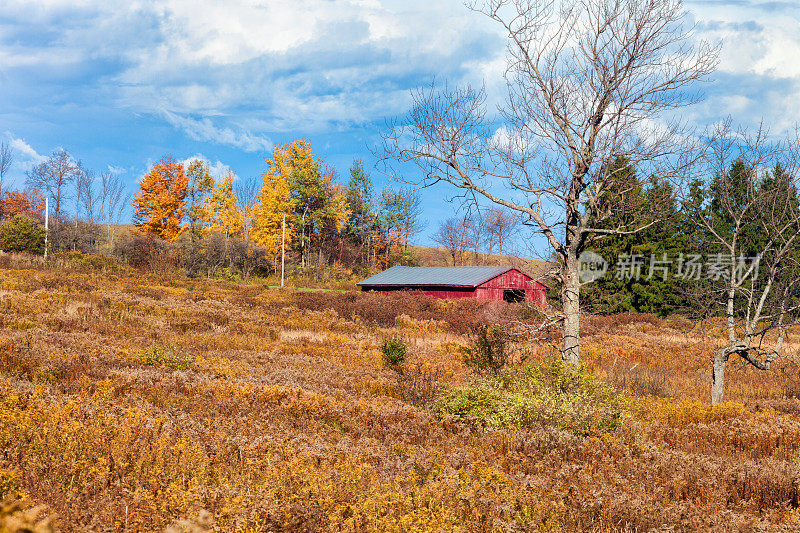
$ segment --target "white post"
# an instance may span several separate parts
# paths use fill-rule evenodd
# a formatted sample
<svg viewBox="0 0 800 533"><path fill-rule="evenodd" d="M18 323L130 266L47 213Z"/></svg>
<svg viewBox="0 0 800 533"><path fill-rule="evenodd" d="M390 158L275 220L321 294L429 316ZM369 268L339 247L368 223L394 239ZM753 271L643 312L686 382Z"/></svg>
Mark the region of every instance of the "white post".
<svg viewBox="0 0 800 533"><path fill-rule="evenodd" d="M282 239L281 256L282 254L281 261L281 287L284 288L285 264L285 232L286 226L285 224L286 220L286 216L284 212L283 216L282 227Z"/></svg>
<svg viewBox="0 0 800 533"><path fill-rule="evenodd" d="M47 260L48 250L48 244L49 222L49 197L50 196L46 197L45 216L45 244L44 257L45 261Z"/></svg>

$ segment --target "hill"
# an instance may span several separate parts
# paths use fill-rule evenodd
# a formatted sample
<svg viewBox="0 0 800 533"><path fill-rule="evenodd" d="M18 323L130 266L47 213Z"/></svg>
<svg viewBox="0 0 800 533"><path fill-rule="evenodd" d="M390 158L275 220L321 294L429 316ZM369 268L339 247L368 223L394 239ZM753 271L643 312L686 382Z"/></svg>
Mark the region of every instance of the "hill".
<svg viewBox="0 0 800 533"><path fill-rule="evenodd" d="M798 528L800 421L797 372L788 366L769 375L739 368L728 377L731 402L712 408L706 404L709 341L683 319L664 321L643 314L595 318L586 323L585 372L573 375L557 365L548 343L511 342L508 347L513 364L501 380L474 377L463 361L470 338L463 333L482 322L525 318L524 309L501 303L459 302L351 293L306 293L271 290L262 285L151 276L109 265L101 271L85 268L0 270L0 496L26 505L43 504L62 530L160 531L183 518L224 531L628 530L761 530ZM403 375L383 366L380 345L388 337L401 337L409 348ZM8 508L0 514L0 527L21 513Z"/></svg>

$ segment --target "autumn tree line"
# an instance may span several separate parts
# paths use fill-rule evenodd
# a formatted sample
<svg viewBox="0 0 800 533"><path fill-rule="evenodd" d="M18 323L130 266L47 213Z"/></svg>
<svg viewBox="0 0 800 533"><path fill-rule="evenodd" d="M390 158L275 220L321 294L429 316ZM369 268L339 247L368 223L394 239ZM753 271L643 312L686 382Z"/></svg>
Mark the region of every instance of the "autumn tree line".
<svg viewBox="0 0 800 533"><path fill-rule="evenodd" d="M8 251L26 251L36 253L67 251L104 251L110 253L113 249L116 230L128 201L122 176L109 170L97 175L75 159L64 149L56 150L46 159L28 170L24 188L20 190L7 189L4 182L15 155L9 144L0 143L0 249ZM45 234L45 213L46 197L49 201L49 231Z"/></svg>
<svg viewBox="0 0 800 533"><path fill-rule="evenodd" d="M185 269L191 275L248 275L256 271L264 275L280 271L282 257L288 273L317 276L345 271L369 271L414 261L408 245L420 228L420 204L415 194L387 186L377 192L361 161L354 161L346 184L341 183L336 171L314 154L309 142L303 139L275 147L260 178L239 179L231 171L215 177L206 162L196 159L184 164L167 155L152 165L139 182L136 193L128 197L121 176L107 171L97 176L62 149L28 171L24 190L2 190L2 181L14 154L3 144L5 166L0 165L0 220L10 238L0 241L0 249L45 252L43 227L45 196L50 198L50 219L46 247L50 253L73 251L113 253L137 266L171 266ZM135 231L120 231L120 220L127 206L132 205Z"/></svg>

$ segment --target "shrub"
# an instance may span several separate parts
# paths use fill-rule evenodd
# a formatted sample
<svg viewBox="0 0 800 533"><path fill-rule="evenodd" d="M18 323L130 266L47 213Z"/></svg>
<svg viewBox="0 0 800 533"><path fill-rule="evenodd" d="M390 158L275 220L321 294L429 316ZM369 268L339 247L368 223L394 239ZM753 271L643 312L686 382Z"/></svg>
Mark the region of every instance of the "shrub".
<svg viewBox="0 0 800 533"><path fill-rule="evenodd" d="M0 248L6 251L21 252L28 252L38 254L43 254L45 245L45 230L41 224L27 216L23 215L18 215L11 219L4 221L0 226Z"/></svg>
<svg viewBox="0 0 800 533"><path fill-rule="evenodd" d="M440 388L439 381L439 371L426 368L419 364L414 366L412 370L406 370L397 373L397 385L400 397L404 401L416 406L425 406L432 402L438 394Z"/></svg>
<svg viewBox="0 0 800 533"><path fill-rule="evenodd" d="M505 331L499 326L493 326L481 325L476 329L470 346L464 347L464 363L476 373L481 374L487 373L496 374L506 365L508 360L507 347L508 337Z"/></svg>
<svg viewBox="0 0 800 533"><path fill-rule="evenodd" d="M385 339L381 347L382 355L382 359L384 366L391 369L400 372L406 359L407 347L403 340L399 338L391 338L389 339Z"/></svg>
<svg viewBox="0 0 800 533"><path fill-rule="evenodd" d="M422 294L416 291L399 291L386 293L332 292L315 291L317 292L299 291L291 294L291 303L299 308L313 310L334 309L341 318L357 316L365 321L385 327L393 327L398 325L397 318L403 315L416 321L437 321L427 323L426 327L440 328L443 322L453 331L459 333L470 333L482 324L500 321L514 312L514 307L502 302L473 299L463 299L459 301L449 301Z"/></svg>
<svg viewBox="0 0 800 533"><path fill-rule="evenodd" d="M174 271L181 265L173 244L146 233L134 232L133 234L124 236L118 240L115 246L115 253L131 266L135 268L148 269L153 272L165 273Z"/></svg>
<svg viewBox="0 0 800 533"><path fill-rule="evenodd" d="M46 508L42 505L30 508L23 505L23 500L11 500L0 503L0 532L27 533L54 533L56 530L54 526L55 518L46 514Z"/></svg>
<svg viewBox="0 0 800 533"><path fill-rule="evenodd" d="M543 426L560 428L584 436L596 436L615 429L620 424L624 399L612 388L599 381L583 367L576 368L563 362L560 357L553 357L536 366L509 369L490 378L482 378L465 387L454 389L442 396L434 403L433 412L438 417L451 416L476 426L494 428Z"/></svg>
<svg viewBox="0 0 800 533"><path fill-rule="evenodd" d="M95 271L107 273L121 273L126 267L119 260L111 256L100 253L90 253L86 254L79 251L63 253L59 255L67 265L79 270L90 271Z"/></svg>
<svg viewBox="0 0 800 533"><path fill-rule="evenodd" d="M170 349L159 348L158 346L154 346L139 353L137 358L139 363L145 366L163 366L177 370L182 370L188 368L190 362L189 358L176 354Z"/></svg>

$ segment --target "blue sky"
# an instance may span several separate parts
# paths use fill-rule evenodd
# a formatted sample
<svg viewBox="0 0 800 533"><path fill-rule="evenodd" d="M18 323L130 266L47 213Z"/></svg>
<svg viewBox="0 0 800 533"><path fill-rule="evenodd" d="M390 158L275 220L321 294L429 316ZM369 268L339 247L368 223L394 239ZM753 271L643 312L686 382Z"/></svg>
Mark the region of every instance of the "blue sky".
<svg viewBox="0 0 800 533"><path fill-rule="evenodd" d="M132 188L151 162L168 153L180 160L200 155L218 172L230 167L239 177L260 176L272 146L301 137L309 138L315 151L345 179L353 159L362 159L369 170L376 161L370 149L378 140L386 119L403 113L410 104L409 90L427 84L435 76L453 83L485 83L491 99L501 98L504 42L496 27L455 0L420 1L416 0L217 0L1 0L0 5L0 137L15 149L16 161L11 172L11 185L22 186L25 170L61 146L91 169L121 172ZM697 37L723 43L720 68L704 88L706 99L685 113L699 127L728 116L750 125L763 119L775 135L788 131L800 120L800 1L696 0L685 3L698 27ZM427 227L418 240L423 244L455 207L444 200L446 189L422 191ZM386 180L376 169L371 172L379 188Z"/></svg>

